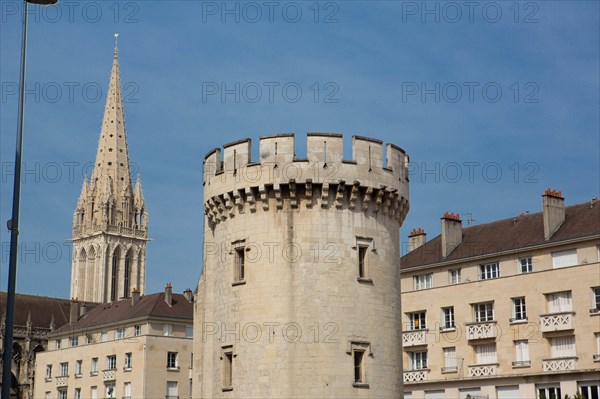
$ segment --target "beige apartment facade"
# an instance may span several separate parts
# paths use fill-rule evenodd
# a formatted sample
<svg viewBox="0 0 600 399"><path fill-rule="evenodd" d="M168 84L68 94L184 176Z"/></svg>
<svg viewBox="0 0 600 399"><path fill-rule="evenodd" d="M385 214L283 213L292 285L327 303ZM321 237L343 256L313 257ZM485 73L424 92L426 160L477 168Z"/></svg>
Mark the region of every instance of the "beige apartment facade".
<svg viewBox="0 0 600 399"><path fill-rule="evenodd" d="M547 190L542 198L543 212L518 216L485 224L463 228L458 215L447 213L441 219L442 234L427 243L423 230L413 230L409 239L409 253L402 258L402 279L403 345L405 398L500 398L560 398L580 392L587 398L600 398L600 204L598 200L566 207L559 192Z"/></svg>
<svg viewBox="0 0 600 399"><path fill-rule="evenodd" d="M169 284L164 292L141 296L135 291L130 299L99 305L86 313L75 301L71 308L71 322L49 335L49 351L37 353L34 397L51 399L142 398L166 398L170 399L191 397L191 377L193 337L192 320L193 300L191 291L187 290L182 294L173 294Z"/></svg>

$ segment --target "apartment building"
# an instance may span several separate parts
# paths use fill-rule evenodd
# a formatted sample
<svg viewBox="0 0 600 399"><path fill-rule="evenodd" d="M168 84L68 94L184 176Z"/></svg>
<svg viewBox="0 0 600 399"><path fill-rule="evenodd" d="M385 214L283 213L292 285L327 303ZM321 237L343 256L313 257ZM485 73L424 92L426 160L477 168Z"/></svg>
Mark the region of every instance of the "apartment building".
<svg viewBox="0 0 600 399"><path fill-rule="evenodd" d="M171 285L167 284L164 292L141 296L138 290L133 291L131 298L105 304L100 304L88 311L82 309L78 302L72 301L70 323L49 334L49 351L37 353L34 398L78 399L89 398L176 398L191 397L191 381L193 325L193 300L191 291L187 290L182 294L173 294Z"/></svg>
<svg viewBox="0 0 600 399"><path fill-rule="evenodd" d="M413 230L409 238L409 252L401 260L402 276L403 350L405 398L534 398L557 399L580 392L587 398L600 398L600 204L597 199L567 207L560 192L547 189L542 198L543 211L464 228L458 214L446 213L441 219L441 235L429 241L421 228Z"/></svg>

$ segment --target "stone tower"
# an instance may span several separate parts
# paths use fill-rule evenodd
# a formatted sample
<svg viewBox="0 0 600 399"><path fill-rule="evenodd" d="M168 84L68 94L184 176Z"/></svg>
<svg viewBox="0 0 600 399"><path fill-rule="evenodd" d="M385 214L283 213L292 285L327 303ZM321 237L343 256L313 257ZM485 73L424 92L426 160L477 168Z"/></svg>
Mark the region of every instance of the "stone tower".
<svg viewBox="0 0 600 399"><path fill-rule="evenodd" d="M260 397L315 398L399 398L403 396L402 378L399 229L409 209L408 157L403 149L389 143L383 150L382 141L355 135L352 140L352 160L343 160L343 137L337 134L309 133L307 139L307 159L296 159L293 133L260 137L260 161L251 161L251 141L247 139L225 145L223 152L218 148L208 153L204 161L204 267L199 283L195 314L193 398L256 398Z"/></svg>
<svg viewBox="0 0 600 399"><path fill-rule="evenodd" d="M146 245L148 229L148 217L139 174L134 189L131 181L121 84L119 73L118 50L115 46L112 69L94 169L90 180L85 176L80 196L75 209L73 223L73 250L71 288L71 297L84 301L107 302L130 296L133 289L138 288L143 295L145 285Z"/></svg>

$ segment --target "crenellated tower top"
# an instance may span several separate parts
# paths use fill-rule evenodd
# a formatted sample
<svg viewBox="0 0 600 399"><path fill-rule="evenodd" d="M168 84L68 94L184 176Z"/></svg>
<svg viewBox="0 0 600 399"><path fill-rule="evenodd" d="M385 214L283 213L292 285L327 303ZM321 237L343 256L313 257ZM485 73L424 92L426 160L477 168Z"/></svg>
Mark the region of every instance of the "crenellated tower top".
<svg viewBox="0 0 600 399"><path fill-rule="evenodd" d="M205 211L209 224L214 225L234 216L236 212L244 212L246 203L252 213L258 206L268 211L273 204L275 209L282 209L287 204L295 209L303 202L308 209L314 206L339 208L359 209L367 213L377 213L381 210L401 223L409 209L408 167L409 157L403 149L393 144L388 144L384 147L381 140L360 136L352 136L352 160L343 160L343 138L342 134L320 133L307 133L307 158L296 158L294 134L280 134L260 137L259 147L260 157L258 163L251 160L251 139L245 139L226 144L209 152L204 158L204 181Z"/></svg>

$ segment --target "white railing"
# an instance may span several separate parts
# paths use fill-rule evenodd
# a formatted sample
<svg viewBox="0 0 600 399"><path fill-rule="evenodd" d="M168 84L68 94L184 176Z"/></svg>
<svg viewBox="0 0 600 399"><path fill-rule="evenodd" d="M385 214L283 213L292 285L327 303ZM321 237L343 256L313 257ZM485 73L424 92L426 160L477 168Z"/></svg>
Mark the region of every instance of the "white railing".
<svg viewBox="0 0 600 399"><path fill-rule="evenodd" d="M60 377L56 377L56 382L55 382L57 387L63 387L68 385L68 376L58 376Z"/></svg>
<svg viewBox="0 0 600 399"><path fill-rule="evenodd" d="M491 322L471 323L466 324L467 330L467 336L468 340L475 340L480 339L495 338L497 335L496 321Z"/></svg>
<svg viewBox="0 0 600 399"><path fill-rule="evenodd" d="M416 370L414 371L404 371L403 375L403 379L405 383L424 381L426 381L427 380L428 370Z"/></svg>
<svg viewBox="0 0 600 399"><path fill-rule="evenodd" d="M102 377L103 381L108 381L115 380L115 370L106 370L102 372Z"/></svg>
<svg viewBox="0 0 600 399"><path fill-rule="evenodd" d="M542 363L543 367L543 371L547 372L560 371L575 370L575 366L577 358L575 357L571 357L569 358L542 359Z"/></svg>
<svg viewBox="0 0 600 399"><path fill-rule="evenodd" d="M427 329L419 330L408 331L404 332L402 336L403 346L405 347L421 345L426 345L426 341Z"/></svg>
<svg viewBox="0 0 600 399"><path fill-rule="evenodd" d="M468 373L469 377L480 377L493 376L497 374L498 364L486 364L482 365L468 365Z"/></svg>
<svg viewBox="0 0 600 399"><path fill-rule="evenodd" d="M541 315L540 318L540 328L541 332L550 332L557 331L570 330L574 329L574 325L573 320L574 312L571 311L567 312L556 313Z"/></svg>

